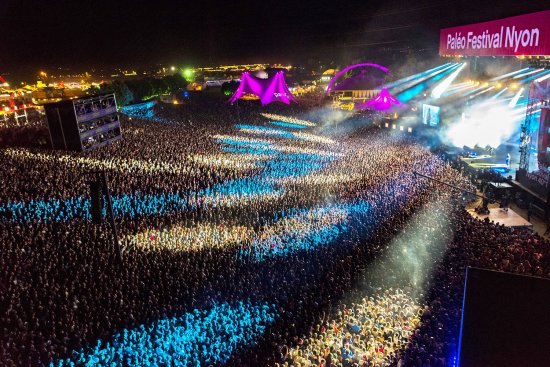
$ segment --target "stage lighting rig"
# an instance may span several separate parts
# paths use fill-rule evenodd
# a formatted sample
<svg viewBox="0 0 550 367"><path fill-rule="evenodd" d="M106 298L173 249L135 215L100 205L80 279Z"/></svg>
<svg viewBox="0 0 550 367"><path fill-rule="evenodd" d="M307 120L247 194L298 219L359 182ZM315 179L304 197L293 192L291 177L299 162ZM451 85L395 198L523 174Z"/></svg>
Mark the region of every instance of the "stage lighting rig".
<svg viewBox="0 0 550 367"><path fill-rule="evenodd" d="M529 65L531 68L542 69L550 70L550 58L546 57L542 58L533 58L529 59Z"/></svg>

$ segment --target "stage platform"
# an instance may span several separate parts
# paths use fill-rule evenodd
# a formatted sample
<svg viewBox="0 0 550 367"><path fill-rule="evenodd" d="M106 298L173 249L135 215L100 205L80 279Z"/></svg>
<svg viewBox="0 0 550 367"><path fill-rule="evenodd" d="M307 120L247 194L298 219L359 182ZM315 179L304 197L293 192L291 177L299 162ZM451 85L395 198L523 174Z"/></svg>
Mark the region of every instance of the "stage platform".
<svg viewBox="0 0 550 367"><path fill-rule="evenodd" d="M481 215L476 213L474 209L469 209L467 210L469 214L478 219L483 220L487 218L490 220L508 227L523 228L533 229L533 225L511 209L509 208L507 212L499 208L489 208L490 214L486 215Z"/></svg>
<svg viewBox="0 0 550 367"><path fill-rule="evenodd" d="M482 155L472 158L461 157L460 160L472 169L477 170L490 169L498 173L505 178L509 176L515 177L516 172L518 168L518 163L513 164L509 167L502 163L498 163L498 160L494 156L486 155Z"/></svg>

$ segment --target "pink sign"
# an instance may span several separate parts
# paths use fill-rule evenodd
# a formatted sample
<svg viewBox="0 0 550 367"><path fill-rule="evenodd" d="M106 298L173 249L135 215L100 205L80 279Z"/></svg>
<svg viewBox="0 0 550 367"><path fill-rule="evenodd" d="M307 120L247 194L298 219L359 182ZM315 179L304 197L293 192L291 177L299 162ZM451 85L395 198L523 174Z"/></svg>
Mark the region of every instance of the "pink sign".
<svg viewBox="0 0 550 367"><path fill-rule="evenodd" d="M550 10L497 20L440 30L440 42L439 55L444 56L517 56L521 55L532 56L550 56Z"/></svg>

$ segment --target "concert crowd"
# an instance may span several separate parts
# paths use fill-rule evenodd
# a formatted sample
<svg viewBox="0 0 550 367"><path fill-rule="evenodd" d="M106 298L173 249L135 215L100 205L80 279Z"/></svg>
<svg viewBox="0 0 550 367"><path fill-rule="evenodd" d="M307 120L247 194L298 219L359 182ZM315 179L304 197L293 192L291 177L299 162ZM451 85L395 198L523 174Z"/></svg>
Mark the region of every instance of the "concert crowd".
<svg viewBox="0 0 550 367"><path fill-rule="evenodd" d="M253 102L232 106L211 101L198 101L184 105L156 105L154 119L135 116L122 118L124 139L116 144L85 153L56 152L30 144L25 129L12 130L9 142L2 140L0 151L0 244L0 366L154 365L159 366L415 366L422 367L451 366L457 350L465 268L471 266L550 278L550 244L534 233L474 219L464 210L460 195L413 175L413 170L474 190L472 182L405 134L390 134L367 123L342 133L324 126L322 118L307 120L316 107L256 106ZM118 264L109 226L91 224L89 210L88 171L107 170L124 262Z"/></svg>

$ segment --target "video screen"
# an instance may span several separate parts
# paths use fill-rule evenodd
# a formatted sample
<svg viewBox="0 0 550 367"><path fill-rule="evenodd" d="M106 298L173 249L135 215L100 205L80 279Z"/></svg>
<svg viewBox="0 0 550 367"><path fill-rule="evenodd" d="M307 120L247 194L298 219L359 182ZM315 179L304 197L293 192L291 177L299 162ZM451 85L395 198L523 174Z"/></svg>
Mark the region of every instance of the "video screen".
<svg viewBox="0 0 550 367"><path fill-rule="evenodd" d="M434 127L439 125L440 123L440 112L441 108L437 106L427 105L429 104L423 104L422 114L422 118L423 124Z"/></svg>

